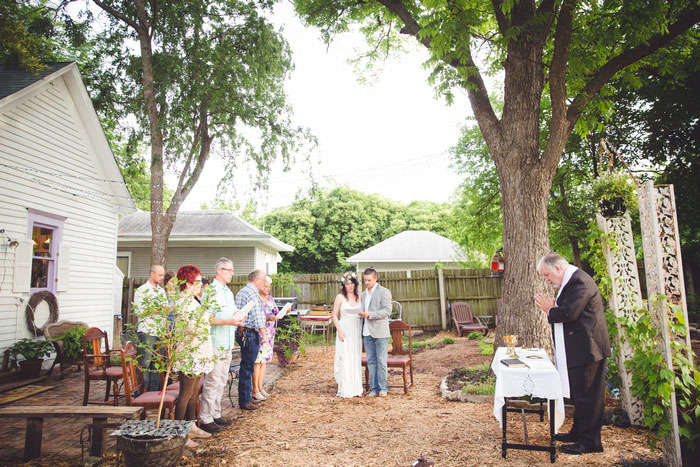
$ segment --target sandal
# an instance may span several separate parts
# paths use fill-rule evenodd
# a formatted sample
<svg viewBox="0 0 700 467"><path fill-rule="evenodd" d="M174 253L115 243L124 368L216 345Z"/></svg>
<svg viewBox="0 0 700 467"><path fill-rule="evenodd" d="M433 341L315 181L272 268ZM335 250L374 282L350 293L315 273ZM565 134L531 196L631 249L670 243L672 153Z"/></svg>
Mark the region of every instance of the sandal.
<svg viewBox="0 0 700 467"><path fill-rule="evenodd" d="M266 390L261 390L261 393L266 399L270 397L270 394L265 391Z"/></svg>
<svg viewBox="0 0 700 467"><path fill-rule="evenodd" d="M190 438L208 438L212 436L211 433L209 433L205 431L193 424L190 430L189 435Z"/></svg>
<svg viewBox="0 0 700 467"><path fill-rule="evenodd" d="M189 438L185 444L185 447L190 449L198 447L199 445L198 443L190 439Z"/></svg>
<svg viewBox="0 0 700 467"><path fill-rule="evenodd" d="M256 400L261 402L266 400L266 397L261 393L257 393L253 395L252 394L252 399Z"/></svg>

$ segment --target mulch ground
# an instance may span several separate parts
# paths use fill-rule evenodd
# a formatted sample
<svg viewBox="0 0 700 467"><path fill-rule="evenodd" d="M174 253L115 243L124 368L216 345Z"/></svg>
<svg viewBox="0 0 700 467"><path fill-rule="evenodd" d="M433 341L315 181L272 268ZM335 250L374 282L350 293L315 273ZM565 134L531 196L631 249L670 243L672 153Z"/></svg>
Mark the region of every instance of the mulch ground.
<svg viewBox="0 0 700 467"><path fill-rule="evenodd" d="M336 387L333 377L333 349L314 348L303 358L287 369L269 390L273 395L260 410L252 412L233 411L235 421L231 428L203 442L183 459L182 466L411 466L421 454L441 466L515 466L550 465L548 453L509 450L506 460L501 457L501 430L492 413L493 403L471 403L446 401L439 393L439 382L455 367L477 365L490 362L491 357L481 355L474 341L458 337L455 343L441 348L425 350L415 355L414 387L404 396L402 388L391 388L387 398L365 398L343 399L335 397ZM602 431L605 453L580 456L558 454L557 465L611 466L624 457L643 455L659 458L646 445L646 430L605 426ZM541 423L536 415L527 415L530 443L548 444L548 422ZM509 414L509 441L524 442L523 432L519 414ZM42 460L28 465L68 465L55 458ZM401 384L400 372L390 371L389 384ZM117 465L113 454L102 465ZM562 431L568 430L571 422L568 416Z"/></svg>

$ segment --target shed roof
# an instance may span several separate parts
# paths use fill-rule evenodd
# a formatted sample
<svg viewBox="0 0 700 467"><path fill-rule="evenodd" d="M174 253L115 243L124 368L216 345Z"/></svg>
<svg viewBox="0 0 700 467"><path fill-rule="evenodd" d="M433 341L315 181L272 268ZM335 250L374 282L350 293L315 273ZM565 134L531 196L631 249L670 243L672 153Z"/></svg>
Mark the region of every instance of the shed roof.
<svg viewBox="0 0 700 467"><path fill-rule="evenodd" d="M463 257L462 248L454 241L430 231L404 231L350 257L346 260L351 263L366 262L447 262L457 262Z"/></svg>
<svg viewBox="0 0 700 467"><path fill-rule="evenodd" d="M44 64L48 67L36 75L17 66L12 67L4 66L0 66L0 100L38 81L71 64L71 62L49 62Z"/></svg>
<svg viewBox="0 0 700 467"><path fill-rule="evenodd" d="M260 230L229 211L217 210L203 210L201 211L182 211L177 214L176 220L170 235L170 240L185 239L194 239L231 238L259 240L277 248L278 251L294 251L293 247ZM136 212L120 220L118 235L120 240L151 238L150 212Z"/></svg>

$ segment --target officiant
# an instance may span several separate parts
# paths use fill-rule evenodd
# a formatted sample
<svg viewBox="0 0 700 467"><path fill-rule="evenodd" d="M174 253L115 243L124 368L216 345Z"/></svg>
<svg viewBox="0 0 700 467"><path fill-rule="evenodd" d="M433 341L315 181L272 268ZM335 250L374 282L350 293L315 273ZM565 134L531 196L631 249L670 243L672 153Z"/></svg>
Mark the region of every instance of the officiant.
<svg viewBox="0 0 700 467"><path fill-rule="evenodd" d="M536 305L547 315L548 322L553 325L556 365L561 377L563 396L571 398L575 408L573 425L569 433L554 435L558 441L572 443L561 446L562 452L576 455L603 451L601 434L605 405L605 387L606 359L611 356L611 351L601 295L596 284L588 274L567 262L564 258L554 252L544 256L537 265L538 271L548 283L558 289L557 299L538 294L534 297Z"/></svg>
<svg viewBox="0 0 700 467"><path fill-rule="evenodd" d="M235 300L233 294L227 285L233 279L234 271L232 260L221 257L215 264L216 277L211 286L215 292L215 301L220 308L211 319L211 336L214 355L217 359L213 370L205 375L201 398L200 421L200 428L210 433L220 432L232 423L231 419L222 417L221 412L221 402L228 377L237 326L241 324L243 320L237 320L233 317L236 311Z"/></svg>

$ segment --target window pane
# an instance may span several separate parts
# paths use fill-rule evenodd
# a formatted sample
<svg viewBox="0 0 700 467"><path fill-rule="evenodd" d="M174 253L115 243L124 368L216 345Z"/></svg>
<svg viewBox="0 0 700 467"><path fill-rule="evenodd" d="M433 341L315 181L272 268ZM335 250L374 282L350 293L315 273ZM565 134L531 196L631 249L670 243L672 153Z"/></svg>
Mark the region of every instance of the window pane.
<svg viewBox="0 0 700 467"><path fill-rule="evenodd" d="M31 288L47 288L49 272L50 266L53 260L49 260L34 258L32 261Z"/></svg>
<svg viewBox="0 0 700 467"><path fill-rule="evenodd" d="M35 226L34 226L32 231L33 247L33 257L42 257L51 258L51 244L53 233L53 229Z"/></svg>

